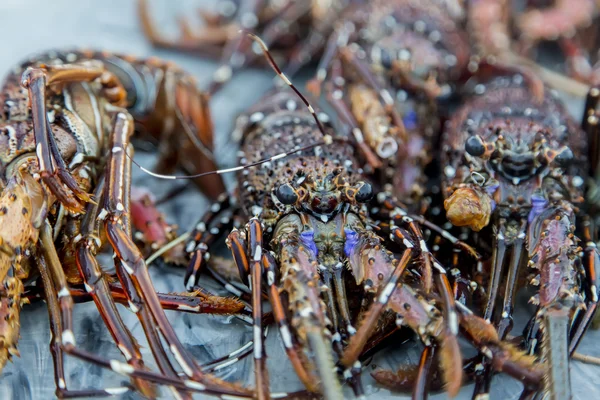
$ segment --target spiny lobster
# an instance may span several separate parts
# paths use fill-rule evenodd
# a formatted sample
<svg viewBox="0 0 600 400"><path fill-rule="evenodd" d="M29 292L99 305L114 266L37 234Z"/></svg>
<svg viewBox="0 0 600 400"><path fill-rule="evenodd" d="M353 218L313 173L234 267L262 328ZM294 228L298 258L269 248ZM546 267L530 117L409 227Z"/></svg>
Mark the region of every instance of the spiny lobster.
<svg viewBox="0 0 600 400"><path fill-rule="evenodd" d="M489 272L474 268L467 274L484 275L483 281L487 280L487 299L482 315L497 327L500 339L506 338L512 328L515 296L525 277L539 291L530 301L538 307L520 341L532 354L537 354L546 369L543 389L551 398L565 399L570 397L569 360L594 314L598 298L595 279L599 259L583 201L584 185L589 172L587 146L595 137L594 123L584 124L589 132L589 138L565 111L553 92L546 88L540 95L532 84L519 75L511 77L500 77L475 85L475 93L447 123L442 141L443 189L447 217L455 226L467 226L483 235L491 235L493 252ZM475 395L484 396L489 393L490 373L488 362L484 362L478 373ZM586 115L593 115L598 92L590 92ZM580 248L576 230L584 237L584 247ZM524 388L529 395L537 388ZM597 161L596 149L589 154Z"/></svg>
<svg viewBox="0 0 600 400"><path fill-rule="evenodd" d="M532 385L538 384L541 376L529 359L507 344L499 341L492 326L455 301L445 270L430 253L422 235L418 216L413 217L391 194L383 192L376 196L382 205L381 209L367 207L376 190L359 166L359 159L355 157L356 144L352 137L335 134L326 114L316 111L279 69L262 41L251 35L262 48L271 65L303 102L305 111L290 91L269 93L236 124L243 137L240 166L213 172L219 174L238 171L239 207L227 198L215 204L197 225L187 246L191 259L185 279L188 285L192 285L209 254L209 248L223 231L234 224L233 220L217 221L218 216L226 209L232 211L236 220L247 219L246 227L232 230L226 239L242 279L251 289L254 324L254 355L257 397L269 398L268 374L266 368L261 303L264 285L288 355L295 370L307 389L320 392L328 399L344 398L334 368L329 341L339 357L344 377L350 380L356 393L362 394L358 377L361 367L358 359L376 327L384 331L394 325L410 327L424 341L426 355L416 387L423 393L425 389L434 349L439 348L444 379L449 393L455 396L462 383L462 359L457 339L459 327L464 330L474 346L492 359L499 370L504 370ZM182 179L206 175L170 176L146 172L161 178ZM348 301L348 293L359 293L362 300L358 305ZM374 218L385 218L390 221L373 230ZM428 270L434 285L420 278ZM446 237L468 249L465 245L444 231Z"/></svg>
<svg viewBox="0 0 600 400"><path fill-rule="evenodd" d="M129 387L85 390L68 390L63 367L63 354L69 354L131 377L135 388L148 398L157 396L155 384L167 385L178 396L189 399L193 391L250 397L251 391L203 373L178 338L163 311L163 307L193 312L235 313L243 311L244 305L236 300L215 298L205 293L182 295L162 295L155 292L142 256L131 237L130 194L130 163L125 155L136 123L158 139L169 144L162 153L169 156L192 150L196 156L188 159L194 170L212 170L210 120L206 118L203 99L191 77L174 65L153 59L143 60L92 51L50 52L33 57L13 70L5 80L0 95L1 190L0 203L0 271L3 284L0 296L3 316L0 361L3 365L11 354L16 354L23 283L40 277L50 314L52 337L50 347L54 362L57 397L102 396L124 393ZM81 285L94 301L127 363L103 358L77 348L73 329L73 285ZM161 373L147 371L137 343L119 316L113 297L126 304L139 318ZM112 247L119 285L101 269L97 256L106 242ZM208 195L215 197L223 188L220 182L208 178L200 181ZM177 365L183 370L185 378L178 376Z"/></svg>

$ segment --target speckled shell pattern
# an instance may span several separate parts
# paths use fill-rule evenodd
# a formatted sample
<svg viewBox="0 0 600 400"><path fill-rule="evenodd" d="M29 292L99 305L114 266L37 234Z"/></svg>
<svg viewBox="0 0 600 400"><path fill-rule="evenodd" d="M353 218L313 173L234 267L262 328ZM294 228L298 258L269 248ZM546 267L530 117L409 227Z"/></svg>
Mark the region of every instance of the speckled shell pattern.
<svg viewBox="0 0 600 400"><path fill-rule="evenodd" d="M501 126L504 135L510 135L529 143L537 133L542 133L549 149L558 150L563 146L570 147L575 159L566 170L565 175L571 178L563 180L574 199L582 194L582 182L587 173L587 139L585 133L573 119L559 100L555 91L546 88L542 102L536 100L520 75L510 77L496 78L486 83L477 84L474 88L475 95L462 106L447 123L443 134L441 160L443 171L443 184L446 195L470 177L471 173L465 150L465 143L470 136L478 135L486 142L496 141L496 128Z"/></svg>
<svg viewBox="0 0 600 400"><path fill-rule="evenodd" d="M413 73L421 78L429 70L435 73L438 84L448 90L464 75L469 61L470 51L468 39L458 19L454 19L441 2L433 0L377 0L351 9L348 18L355 26L354 42L359 46L358 56L362 57L362 52L379 80L385 83L396 99L395 104L407 134L405 139L401 140L397 154L387 171L387 180L393 185L393 193L408 204L418 202L423 194L426 178L423 171L433 158L433 148L439 137L440 128L439 113L435 102L419 89L407 84L387 62L403 60L403 53L410 52L411 64L415 65ZM344 65L344 77L348 82L348 87L360 81L350 65ZM362 125L363 131L368 131L368 126ZM355 116L360 121L362 116Z"/></svg>
<svg viewBox="0 0 600 400"><path fill-rule="evenodd" d="M68 84L56 91L49 89L46 93L46 104L53 134L61 154L67 163L78 153L95 157L101 156L101 147L107 135L110 124L109 116L102 109L104 104L99 92L99 83L76 82ZM14 69L4 80L0 94L0 156L0 161L3 171L17 156L35 151L35 143L27 90L21 86L21 75L30 66L50 65L71 63L91 59L93 53L71 52L56 52L52 51L34 56Z"/></svg>
<svg viewBox="0 0 600 400"><path fill-rule="evenodd" d="M368 24L363 28L371 33L362 35L369 39L361 41L361 46L367 46L387 36L390 40L403 38L395 46L401 46L409 41L422 40L430 44L419 50L417 57L425 56L434 58L439 67L438 74L438 81L446 82L458 79L465 72L469 59L470 51L468 39L464 30L459 26L460 22L453 19L447 9L441 5L439 1L431 0L378 0L371 3L369 7L362 8L362 16L368 18ZM371 48L364 48L369 52Z"/></svg>
<svg viewBox="0 0 600 400"><path fill-rule="evenodd" d="M259 103L239 118L245 126L242 130L244 134L240 164L247 164L271 157L292 150L297 146L302 147L323 141L323 136L310 113L305 106L291 90L284 90L277 92L272 92L263 97ZM305 153L294 154L287 157L239 172L237 177L240 203L248 216L257 215L256 206L262 209L264 219L268 220L270 215L276 215L276 208L271 196L273 189L279 185L296 179L306 171L322 171L324 175L340 167L344 167L351 185L362 178L351 168L359 168L354 156L354 149L351 145L334 141L333 144L309 150ZM326 115L317 111L320 119L327 130L331 130Z"/></svg>

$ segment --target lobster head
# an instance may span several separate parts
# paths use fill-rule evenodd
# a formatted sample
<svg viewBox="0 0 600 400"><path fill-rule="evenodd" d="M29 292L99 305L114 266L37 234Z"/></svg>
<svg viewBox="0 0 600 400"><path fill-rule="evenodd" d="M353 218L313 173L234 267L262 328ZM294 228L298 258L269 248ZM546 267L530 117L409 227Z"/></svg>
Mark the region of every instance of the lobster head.
<svg viewBox="0 0 600 400"><path fill-rule="evenodd" d="M465 143L465 151L472 158L478 158L485 164L485 168L493 174L494 178L504 180L517 185L521 182L546 173L552 163L559 167L567 167L573 159L572 150L565 146L559 146L552 141L548 132L534 124L517 124L504 122L488 128L488 134L485 138L479 135L470 136Z"/></svg>
<svg viewBox="0 0 600 400"><path fill-rule="evenodd" d="M373 195L373 188L368 182L360 181L353 185L349 184L344 168L337 168L330 172L317 170L301 176L294 181L281 184L274 189L274 194L278 201L285 205L290 205L316 216L327 219L335 214L346 204L354 205L367 202Z"/></svg>
<svg viewBox="0 0 600 400"><path fill-rule="evenodd" d="M494 203L492 196L499 189L498 200L503 201L507 196L516 194L520 204L531 204L533 191L546 175L552 167L567 168L573 160L573 152L568 147L559 145L546 130L534 123L521 123L517 120L509 122L504 121L492 124L482 134L469 136L465 143L465 158L469 169L475 177L472 182L467 182L457 189L444 202L448 219L456 226L469 226L477 232L489 223ZM484 188L484 184L491 181L498 183ZM527 182L532 182L532 184L522 185Z"/></svg>

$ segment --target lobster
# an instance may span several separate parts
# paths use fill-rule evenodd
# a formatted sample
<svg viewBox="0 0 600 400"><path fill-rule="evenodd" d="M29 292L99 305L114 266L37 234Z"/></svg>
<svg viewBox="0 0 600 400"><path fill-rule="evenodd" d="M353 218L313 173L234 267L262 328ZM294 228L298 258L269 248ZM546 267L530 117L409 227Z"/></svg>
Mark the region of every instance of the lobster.
<svg viewBox="0 0 600 400"><path fill-rule="evenodd" d="M475 92L447 123L442 139L443 191L446 216L452 224L470 228L484 237L491 234L492 254L489 271L472 270L473 275L483 274L482 281L487 280L487 296L482 316L497 327L500 340L506 338L512 328L515 296L526 280L538 293L529 300L538 307L522 337L516 339L532 354L537 354L546 369L543 390L552 398L561 399L570 398L569 361L595 312L598 299L595 281L598 255L584 205L584 184L589 171L587 145L589 138L567 113L552 90L545 89L541 98L530 82L519 75L511 77L498 77L476 85ZM489 392L490 376L489 363L484 362L476 377L475 395L482 396ZM593 114L593 96L595 92L590 92L587 109ZM582 235L585 245L581 249L576 232ZM538 388L524 387L530 394Z"/></svg>
<svg viewBox="0 0 600 400"><path fill-rule="evenodd" d="M470 49L467 34L461 27L459 15L451 12L451 5L434 1L418 2L401 0L389 2L379 1L347 7L329 39L314 79L309 82L309 90L318 95L324 85L328 102L335 110L338 118L353 135L369 165L383 170L384 178L395 195L409 205L416 206L423 198L427 178L423 172L432 159L433 150L440 128L438 100L451 95L469 68Z"/></svg>
<svg viewBox="0 0 600 400"><path fill-rule="evenodd" d="M250 35L261 47L271 65L292 90L271 92L239 119L235 127L242 132L243 140L239 166L211 172L216 175L238 171L238 201L234 203L228 196L213 205L198 223L186 247L191 258L185 278L187 286L192 286L210 255L209 249L225 230L237 225L226 238L242 280L250 288L254 327L254 357L257 398L269 398L270 392L263 337L262 304L263 286L269 299L287 353L297 374L308 390L321 393L328 399L344 398L336 375L330 347L338 354L344 377L351 382L356 393L362 394L359 379L361 364L358 360L374 331L385 331L395 324L411 328L424 342L429 361L422 364L417 387L424 392L434 349L439 349L446 390L455 396L462 383L462 359L457 339L459 327L467 331L474 346L494 360L496 367L532 384L538 384L541 376L530 360L506 343L499 341L492 326L455 301L445 271L428 249L418 222L391 194L382 191L377 197L387 213L368 206L375 193L374 185L360 168L353 139L345 135L336 135L327 114L316 111L281 71L260 39ZM426 269L432 272L435 288L426 288L420 277ZM208 175L168 176L145 171L159 178L182 179ZM350 294L358 293L362 299L359 305L349 302ZM233 215L234 219L217 220L227 210ZM386 218L390 223L377 226L374 218ZM286 142L296 144L292 149L285 149ZM460 242L445 231L454 244Z"/></svg>
<svg viewBox="0 0 600 400"><path fill-rule="evenodd" d="M3 283L0 298L2 316L0 358L1 367L13 355L18 354L19 318L24 286L39 276L48 306L52 337L50 348L54 361L56 392L58 397L103 396L124 393L129 387L83 390L68 390L63 367L64 354L68 354L99 365L131 378L135 389L147 397L157 397L156 384L169 386L178 397L189 398L193 391L249 397L250 391L202 372L168 322L162 307L194 312L234 313L243 311L245 305L233 299L221 299L205 293L165 295L155 293L144 259L132 240L130 206L131 164L125 154L132 151L130 141L136 122L141 130L168 144L162 146L164 159L185 155L185 151L203 152L207 157L195 157L179 164L183 167L193 165L194 170L212 169L210 120L206 119L202 96L191 77L174 65L153 59L145 60L90 51L50 52L33 57L13 70L6 78L0 93L1 186L0 203L0 272ZM81 285L95 303L126 362L105 359L77 348L72 318L73 300L70 290ZM151 372L145 367L137 342L119 316L113 296L126 304L139 318L161 372ZM96 257L107 241L113 250L118 282L103 271ZM224 186L210 177L199 180L208 195L215 197ZM183 370L185 378L178 376L177 365ZM169 350L164 347L158 331L162 334ZM170 352L174 356L175 364L166 356Z"/></svg>
<svg viewBox="0 0 600 400"><path fill-rule="evenodd" d="M246 66L251 66L261 62L260 51L248 47L243 35L239 35L240 30L250 31L259 34L268 45L272 46L276 58L286 61L286 73L290 76L314 59L322 50L332 26L338 15L350 2L346 0L336 0L332 2L308 1L304 2L290 1L252 1L244 2L220 1L216 3L216 13L203 9L198 12L205 25L199 30L193 30L186 19L182 18L178 21L180 28L180 37L176 39L167 38L159 32L152 20L147 0L138 0L139 19L146 36L155 47L175 49L220 59L220 66L214 73L205 93L213 94L225 83L230 80L234 72Z"/></svg>

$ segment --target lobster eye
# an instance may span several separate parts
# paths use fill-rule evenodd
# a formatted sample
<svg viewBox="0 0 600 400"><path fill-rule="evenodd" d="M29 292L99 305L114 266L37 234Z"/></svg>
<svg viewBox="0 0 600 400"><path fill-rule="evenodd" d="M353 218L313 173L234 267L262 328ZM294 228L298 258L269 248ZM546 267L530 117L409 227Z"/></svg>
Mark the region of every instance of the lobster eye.
<svg viewBox="0 0 600 400"><path fill-rule="evenodd" d="M364 182L366 183L362 183L362 184L358 190L355 195L355 199L357 202L364 203L370 200L373 196L373 190L372 186L368 183Z"/></svg>
<svg viewBox="0 0 600 400"><path fill-rule="evenodd" d="M288 184L282 184L275 190L275 194L278 199L282 203L286 205L291 205L296 203L298 199L298 195L294 189Z"/></svg>
<svg viewBox="0 0 600 400"><path fill-rule="evenodd" d="M486 151L486 147L482 139L478 136L470 136L467 140L465 144L465 149L468 154L478 157L483 155Z"/></svg>
<svg viewBox="0 0 600 400"><path fill-rule="evenodd" d="M558 153L554 159L556 161L559 166L564 167L568 166L570 164L574 157L573 153L570 148L566 147L559 153Z"/></svg>

